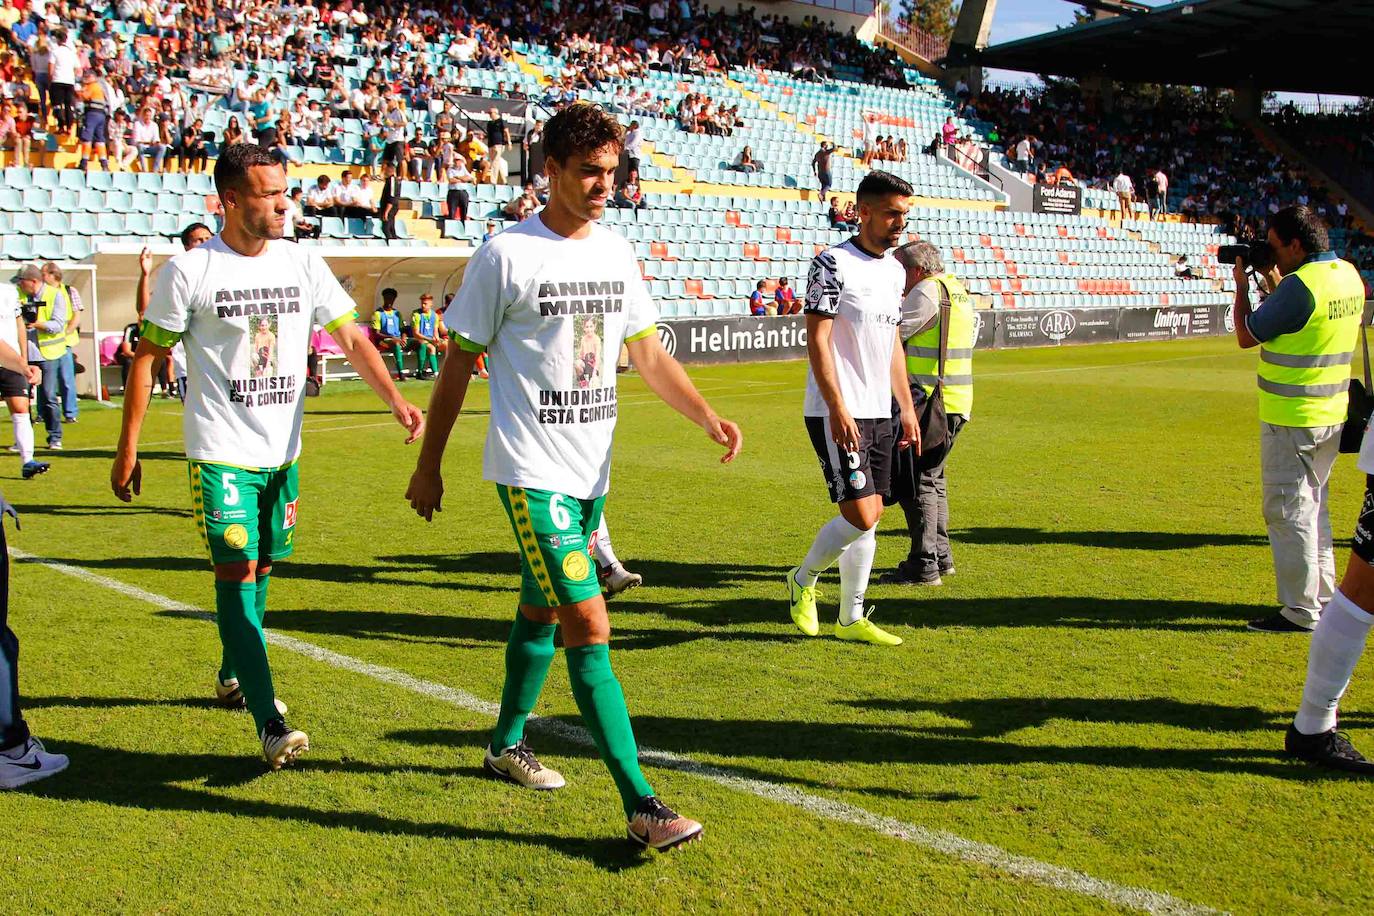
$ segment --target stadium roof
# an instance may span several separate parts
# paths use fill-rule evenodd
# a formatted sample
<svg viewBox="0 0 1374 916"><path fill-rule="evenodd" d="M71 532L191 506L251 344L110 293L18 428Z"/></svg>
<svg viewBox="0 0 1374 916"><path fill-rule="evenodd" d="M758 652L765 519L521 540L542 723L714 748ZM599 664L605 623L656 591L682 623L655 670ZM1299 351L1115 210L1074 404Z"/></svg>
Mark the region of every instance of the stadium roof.
<svg viewBox="0 0 1374 916"><path fill-rule="evenodd" d="M1143 82L1235 88L1248 83L1265 90L1366 95L1372 90L1367 56L1374 31L1374 0L1196 0L1169 4L1147 12L1122 15L990 47L978 52L974 62L982 66L1044 74L1079 77L1102 76L1121 82Z"/></svg>

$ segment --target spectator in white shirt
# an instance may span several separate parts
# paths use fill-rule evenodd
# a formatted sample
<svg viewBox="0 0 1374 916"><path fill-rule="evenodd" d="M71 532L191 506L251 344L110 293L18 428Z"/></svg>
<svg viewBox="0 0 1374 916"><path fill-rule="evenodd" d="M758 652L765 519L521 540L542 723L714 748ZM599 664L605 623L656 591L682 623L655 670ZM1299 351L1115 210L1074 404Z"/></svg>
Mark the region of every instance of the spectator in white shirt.
<svg viewBox="0 0 1374 916"><path fill-rule="evenodd" d="M1151 208L1154 215L1160 219L1167 211L1168 179L1161 167L1157 168L1151 177L1151 181L1153 185L1151 199Z"/></svg>
<svg viewBox="0 0 1374 916"><path fill-rule="evenodd" d="M1117 194L1120 203L1121 217L1124 220L1132 217L1134 196L1134 187L1131 179L1123 169L1112 182L1112 190Z"/></svg>
<svg viewBox="0 0 1374 916"><path fill-rule="evenodd" d="M75 91L79 63L75 48L70 45L66 28L57 28L52 34L52 44L49 68L49 93L53 113L58 125L59 132L66 133L71 132L75 125Z"/></svg>
<svg viewBox="0 0 1374 916"><path fill-rule="evenodd" d="M315 185L309 188L304 197L303 211L308 216L337 216L338 201L334 190L327 175L320 175Z"/></svg>
<svg viewBox="0 0 1374 916"><path fill-rule="evenodd" d="M141 171L146 172L155 171L162 172L167 149L163 142L161 126L153 119L153 109L145 105L141 111L137 120L133 123L131 145L137 149Z"/></svg>
<svg viewBox="0 0 1374 916"><path fill-rule="evenodd" d="M623 147L628 160L628 171L639 171L643 139L640 123L636 120L631 122L625 135Z"/></svg>

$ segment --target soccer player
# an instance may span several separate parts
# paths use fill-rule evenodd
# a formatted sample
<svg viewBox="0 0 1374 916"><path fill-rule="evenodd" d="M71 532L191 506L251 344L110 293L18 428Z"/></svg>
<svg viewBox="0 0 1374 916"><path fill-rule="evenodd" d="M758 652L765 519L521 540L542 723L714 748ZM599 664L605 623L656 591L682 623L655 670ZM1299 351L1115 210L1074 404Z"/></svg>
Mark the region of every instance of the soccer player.
<svg viewBox="0 0 1374 916"><path fill-rule="evenodd" d="M288 727L276 702L262 625L273 564L292 553L298 506L297 459L299 454L307 344L315 323L329 331L353 367L386 404L414 442L423 432L423 414L399 395L379 355L357 327L354 306L323 260L309 250L283 240L287 188L284 170L266 149L253 144L232 144L222 149L214 171L215 188L225 208L222 233L169 261L159 272L130 374L111 485L116 497L127 503L142 490L137 444L151 393L153 365L181 340L191 367L183 421L195 517L214 566L217 621L222 642L254 722L266 761L275 770L309 748L307 734Z"/></svg>
<svg viewBox="0 0 1374 916"><path fill-rule="evenodd" d="M21 458L21 475L26 481L51 469L48 463L34 460L35 440L29 409L29 391L31 385L38 384L42 374L38 366L17 355L28 353L28 336L16 287L10 283L0 284L0 343L15 351L18 364L24 366L23 371L0 366L0 392L10 412L16 448Z"/></svg>
<svg viewBox="0 0 1374 916"><path fill-rule="evenodd" d="M373 313L372 326L375 337L375 347L379 352L390 351L396 363L396 380L404 378L404 340L401 314L395 308L397 290L388 287L382 291L382 303L380 308Z"/></svg>
<svg viewBox="0 0 1374 916"><path fill-rule="evenodd" d="M914 193L910 184L895 176L875 169L862 180L857 190L859 233L851 239L817 254L810 269L805 304L809 363L804 408L805 426L820 461L832 502L839 503L839 514L821 528L802 563L789 571L786 582L792 619L807 637L819 634L815 588L819 575L838 560L840 568L839 616L833 632L841 639L887 646L901 645L902 639L877 627L870 619L873 608L864 609L864 597L876 550L876 529L889 483L892 447L891 400L897 398L902 428L901 447L920 447L919 431L907 379L904 354L898 334L906 272L889 251L900 242Z"/></svg>
<svg viewBox="0 0 1374 916"><path fill-rule="evenodd" d="M482 472L493 483L514 528L523 566L520 604L506 650L506 678L499 717L483 762L489 772L526 788L549 790L564 787L564 777L538 761L525 742L524 729L554 656L554 630L561 625L572 691L586 726L620 793L631 841L663 851L699 836L703 826L664 806L642 774L625 698L609 663L609 616L588 552L608 490L612 439L617 410L615 362L623 341L648 387L728 450L721 462L733 461L743 443L738 426L717 416L655 334L656 313L629 242L597 222L607 206L623 141L622 127L598 107L583 103L569 106L547 122L543 141L550 196L547 208L488 242L470 260L459 292L444 316L457 348L444 363L430 404L431 428L407 491L411 506L427 521L442 507L441 461L450 432L463 403L477 353L485 350L491 358L491 413ZM590 373L584 350L594 335L600 348Z"/></svg>
<svg viewBox="0 0 1374 916"><path fill-rule="evenodd" d="M417 359L416 378L428 378L438 373L438 351L440 346L438 314L433 310L433 296L425 293L420 298L419 308L412 314L410 330L417 347Z"/></svg>

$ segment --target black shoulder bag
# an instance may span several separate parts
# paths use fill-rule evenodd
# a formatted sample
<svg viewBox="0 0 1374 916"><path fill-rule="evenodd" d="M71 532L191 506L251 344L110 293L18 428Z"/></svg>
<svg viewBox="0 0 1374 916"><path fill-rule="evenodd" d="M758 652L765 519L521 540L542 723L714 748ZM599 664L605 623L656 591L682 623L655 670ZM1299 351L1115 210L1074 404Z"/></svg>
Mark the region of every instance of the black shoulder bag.
<svg viewBox="0 0 1374 916"><path fill-rule="evenodd" d="M893 439L890 490L884 496L884 504L889 506L916 497L917 479L922 471L938 466L948 451L948 421L943 396L943 380L948 344L951 305L947 290L940 283L941 293L940 314L940 332L936 382L929 395L916 381L909 381L910 392L917 412L923 452L918 456L913 448L901 449L899 445L902 433L899 408L895 397L892 402Z"/></svg>
<svg viewBox="0 0 1374 916"><path fill-rule="evenodd" d="M940 466L948 450L948 420L943 394L943 385L948 347L951 304L948 292L944 284L940 283L941 294L940 309L940 328L936 383L928 396L919 384L911 384L913 400L917 408L921 436L922 450L920 455L915 458L917 472Z"/></svg>
<svg viewBox="0 0 1374 916"><path fill-rule="evenodd" d="M1340 435L1339 452L1344 453L1359 453L1371 416L1374 412L1374 384L1371 384L1371 373L1366 325L1362 314L1360 333L1363 357L1363 383L1358 379L1350 379L1348 394L1348 413Z"/></svg>

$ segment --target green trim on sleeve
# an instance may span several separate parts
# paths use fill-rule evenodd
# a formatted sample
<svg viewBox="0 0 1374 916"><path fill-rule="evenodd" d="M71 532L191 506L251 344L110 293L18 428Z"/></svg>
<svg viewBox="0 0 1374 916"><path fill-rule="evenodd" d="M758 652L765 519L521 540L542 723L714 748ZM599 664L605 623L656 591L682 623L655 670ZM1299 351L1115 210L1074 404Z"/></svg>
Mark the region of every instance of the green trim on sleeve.
<svg viewBox="0 0 1374 916"><path fill-rule="evenodd" d="M486 347L471 341L457 333L456 331L450 331L450 339L457 344L459 348L467 352L480 354L485 352Z"/></svg>
<svg viewBox="0 0 1374 916"><path fill-rule="evenodd" d="M626 338L625 343L631 343L639 340L644 339L657 333L657 329L656 325L652 325Z"/></svg>
<svg viewBox="0 0 1374 916"><path fill-rule="evenodd" d="M168 349L172 348L182 337L181 333L168 330L154 324L148 320L143 320L141 327L141 337L148 340L154 345Z"/></svg>
<svg viewBox="0 0 1374 916"><path fill-rule="evenodd" d="M332 333L347 322L356 322L359 318L355 309L342 315L329 322L323 329L328 333Z"/></svg>

